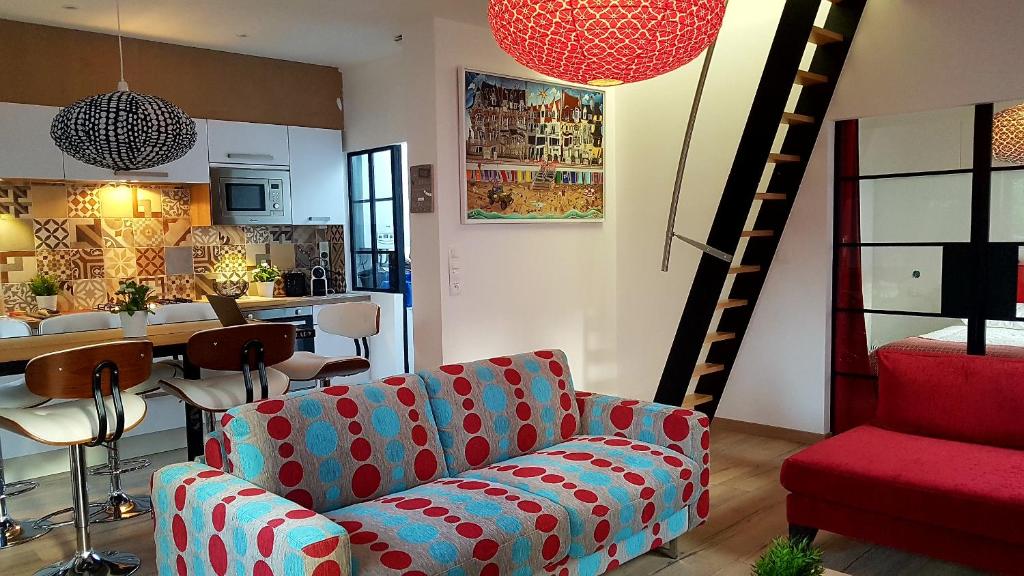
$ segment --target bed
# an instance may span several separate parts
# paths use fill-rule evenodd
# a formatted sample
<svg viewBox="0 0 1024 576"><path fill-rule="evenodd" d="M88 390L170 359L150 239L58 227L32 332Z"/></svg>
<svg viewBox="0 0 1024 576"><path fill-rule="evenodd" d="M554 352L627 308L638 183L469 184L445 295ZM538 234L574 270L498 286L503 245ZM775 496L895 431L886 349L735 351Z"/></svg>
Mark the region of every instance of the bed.
<svg viewBox="0 0 1024 576"><path fill-rule="evenodd" d="M908 337L884 345L877 349L912 351L922 351L936 353L966 354L967 325L959 324L918 336ZM1024 323L1018 322L1014 323L998 321L990 321L990 325L986 327L986 354L997 357L1024 359ZM876 350L871 356L873 365ZM1011 329L1010 324L1020 325Z"/></svg>

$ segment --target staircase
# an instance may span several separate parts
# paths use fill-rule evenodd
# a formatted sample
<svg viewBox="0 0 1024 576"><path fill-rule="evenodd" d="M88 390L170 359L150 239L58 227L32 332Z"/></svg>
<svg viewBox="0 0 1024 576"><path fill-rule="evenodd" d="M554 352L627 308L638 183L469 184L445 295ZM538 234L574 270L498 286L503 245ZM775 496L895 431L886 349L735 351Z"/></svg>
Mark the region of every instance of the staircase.
<svg viewBox="0 0 1024 576"><path fill-rule="evenodd" d="M822 0L787 0L768 57L706 245L736 256L731 264L707 253L702 256L675 335L655 398L657 403L696 408L714 417L798 191L858 24L866 0L824 0L831 5L823 28L814 25ZM813 57L806 71L799 67L809 43L814 46ZM794 84L802 87L793 110L786 110ZM786 132L779 150L772 149L778 132L784 125ZM771 171L767 189L758 191L768 166ZM687 394L691 380L696 380L695 393Z"/></svg>

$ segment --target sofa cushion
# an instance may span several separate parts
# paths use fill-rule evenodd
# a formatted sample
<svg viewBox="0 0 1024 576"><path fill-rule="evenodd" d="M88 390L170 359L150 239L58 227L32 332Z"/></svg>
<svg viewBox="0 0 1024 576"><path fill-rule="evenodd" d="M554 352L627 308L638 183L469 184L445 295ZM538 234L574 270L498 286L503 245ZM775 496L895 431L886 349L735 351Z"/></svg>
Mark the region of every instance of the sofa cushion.
<svg viewBox="0 0 1024 576"><path fill-rule="evenodd" d="M906 434L869 426L861 426L818 443L787 459L782 466L781 480L784 487L794 493L889 516L1024 544L1024 532L1018 528L1024 515L1024 451L979 445Z"/></svg>
<svg viewBox="0 0 1024 576"><path fill-rule="evenodd" d="M496 482L524 490L558 503L568 511L571 543L568 555L577 558L596 552L601 546L619 541L670 517L687 506L695 495L699 467L686 457L655 445L618 437L594 436L575 438L542 451L463 473L460 477Z"/></svg>
<svg viewBox="0 0 1024 576"><path fill-rule="evenodd" d="M579 426L579 416L565 354L558 350L537 352L468 363L443 366L438 369L420 373L426 383L449 470L456 473L479 467L548 447L576 434Z"/></svg>
<svg viewBox="0 0 1024 576"><path fill-rule="evenodd" d="M489 482L463 479L444 479L389 496L326 513L327 517L338 523L348 532L352 551L352 573L364 575L392 575L400 573L434 576L444 574L540 574L543 567L564 557L568 546L568 518L565 510L554 503L517 489Z"/></svg>
<svg viewBox="0 0 1024 576"><path fill-rule="evenodd" d="M875 424L886 428L909 433L1024 450L1024 386L1024 361L991 357L883 350L879 352L879 398Z"/></svg>
<svg viewBox="0 0 1024 576"><path fill-rule="evenodd" d="M229 410L221 419L229 471L252 483L319 512L371 499L448 475L426 393L418 376L408 374L358 386L337 386L303 391Z"/></svg>

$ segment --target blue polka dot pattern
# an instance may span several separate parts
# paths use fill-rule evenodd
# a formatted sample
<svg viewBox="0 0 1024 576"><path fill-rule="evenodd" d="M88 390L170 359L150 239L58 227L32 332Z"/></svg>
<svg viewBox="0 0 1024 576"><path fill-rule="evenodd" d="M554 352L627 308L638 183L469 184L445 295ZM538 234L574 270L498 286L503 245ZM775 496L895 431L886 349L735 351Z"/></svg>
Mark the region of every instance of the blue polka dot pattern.
<svg viewBox="0 0 1024 576"><path fill-rule="evenodd" d="M372 422L375 430L382 438L393 438L399 433L401 426L397 413L394 409L388 406L380 406L373 411L372 416Z"/></svg>
<svg viewBox="0 0 1024 576"><path fill-rule="evenodd" d="M420 374L426 382L435 421L439 429L445 460L450 471L456 473L480 467L551 446L578 433L580 419L565 355L558 350L543 350L535 352L460 364L447 365Z"/></svg>
<svg viewBox="0 0 1024 576"><path fill-rule="evenodd" d="M568 523L565 509L544 498L506 486L477 480L443 479L390 496L354 505L325 514L345 529L352 542L353 566L375 566L374 573L386 574L395 571L416 574L507 574L519 571L526 574L542 573L545 565L563 558L568 545Z"/></svg>
<svg viewBox="0 0 1024 576"><path fill-rule="evenodd" d="M328 422L322 421L313 423L307 428L305 436L305 441L306 449L311 453L320 457L328 456L335 452L338 447L338 434L334 427Z"/></svg>

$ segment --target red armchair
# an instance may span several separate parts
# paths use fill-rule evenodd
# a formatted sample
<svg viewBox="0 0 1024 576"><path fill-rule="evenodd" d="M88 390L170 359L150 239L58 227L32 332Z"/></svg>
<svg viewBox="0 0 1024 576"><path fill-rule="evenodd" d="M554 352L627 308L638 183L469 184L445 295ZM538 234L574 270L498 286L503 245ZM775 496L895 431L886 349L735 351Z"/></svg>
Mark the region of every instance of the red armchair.
<svg viewBox="0 0 1024 576"><path fill-rule="evenodd" d="M787 513L791 536L813 539L818 529L1000 573L1021 574L1024 569L1024 452L1024 361L974 356L960 356L914 352L880 351L878 404L872 421L809 447L783 462L781 484L788 490Z"/></svg>

